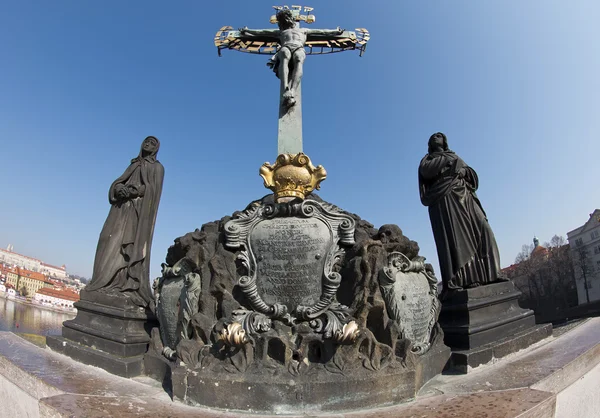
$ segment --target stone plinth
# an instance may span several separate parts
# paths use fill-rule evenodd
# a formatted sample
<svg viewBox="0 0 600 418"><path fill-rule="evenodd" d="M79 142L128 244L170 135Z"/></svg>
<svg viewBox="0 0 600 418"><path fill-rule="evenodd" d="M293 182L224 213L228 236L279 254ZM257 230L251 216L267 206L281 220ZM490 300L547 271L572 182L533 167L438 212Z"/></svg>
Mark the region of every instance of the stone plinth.
<svg viewBox="0 0 600 418"><path fill-rule="evenodd" d="M498 358L527 347L551 335L551 325L545 325L535 326L534 311L521 308L518 303L521 292L516 289L511 281L505 281L454 292L449 294L443 301L439 321L444 331L444 342L453 350L452 364L456 370L466 373L469 367L475 367L488 362L494 358Z"/></svg>
<svg viewBox="0 0 600 418"><path fill-rule="evenodd" d="M461 373L468 373L469 369L488 363L495 359L498 359L510 354L526 348L552 335L552 324L543 324L541 325L535 325L520 332L485 345L468 350L453 350L451 358L447 367Z"/></svg>
<svg viewBox="0 0 600 418"><path fill-rule="evenodd" d="M133 304L126 298L117 293L112 294L100 292L86 292L84 289L81 293L81 300L75 304L78 313L75 319L63 322L62 337L47 337L47 344L51 348L84 363L96 366L123 377L131 377L139 375L143 372L143 355L147 350L150 338L150 330L154 324L152 315L144 309Z"/></svg>

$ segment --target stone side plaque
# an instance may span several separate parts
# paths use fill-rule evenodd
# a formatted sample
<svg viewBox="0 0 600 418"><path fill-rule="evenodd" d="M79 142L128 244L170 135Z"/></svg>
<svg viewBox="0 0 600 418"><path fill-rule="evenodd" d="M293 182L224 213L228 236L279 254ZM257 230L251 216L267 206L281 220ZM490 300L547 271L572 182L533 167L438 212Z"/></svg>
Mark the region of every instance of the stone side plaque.
<svg viewBox="0 0 600 418"><path fill-rule="evenodd" d="M160 295L157 299L156 314L160 324L160 331L162 342L165 347L175 348L178 341L178 335L179 303L184 286L184 277L170 277L160 283Z"/></svg>
<svg viewBox="0 0 600 418"><path fill-rule="evenodd" d="M279 302L287 307L290 313L298 306L309 306L314 304L319 300L322 290L322 277L325 265L325 258L330 247L333 243L329 227L322 220L311 218L297 218L278 218L270 219L259 222L250 234L250 245L256 257L257 271L257 287L262 298L267 304L272 305Z"/></svg>
<svg viewBox="0 0 600 418"><path fill-rule="evenodd" d="M387 267L381 270L379 277L380 287L390 319L398 325L403 337L413 342L413 351L420 354L426 352L430 345L431 331L436 322L439 315L440 305L437 295L437 279L430 273L425 270L424 259L410 260L402 254L397 252L390 254Z"/></svg>
<svg viewBox="0 0 600 418"><path fill-rule="evenodd" d="M172 268L162 263L162 276L156 279L153 285L156 308L156 316L160 325L159 329L162 342L164 347L163 352L168 358L173 359L175 348L182 338L189 339L188 330L192 315L196 312L201 289L200 276L192 272L194 265L185 258L181 258Z"/></svg>
<svg viewBox="0 0 600 418"><path fill-rule="evenodd" d="M283 203L256 205L241 213L225 225L226 246L230 248L243 248L239 256L247 269L247 274L239 278L238 284L248 300L253 310L273 318L286 318L291 321L297 319L306 320L315 318L327 310L335 300L335 295L342 277L332 269L343 253L342 244L349 245L354 243L354 219L333 206L310 200Z"/></svg>
<svg viewBox="0 0 600 418"><path fill-rule="evenodd" d="M429 337L428 332L428 327L432 302L429 296L429 285L425 276L419 273L411 272L403 274L397 274L397 280L394 289L396 300L401 301L398 305L398 315L401 320L404 337L416 343L427 342Z"/></svg>

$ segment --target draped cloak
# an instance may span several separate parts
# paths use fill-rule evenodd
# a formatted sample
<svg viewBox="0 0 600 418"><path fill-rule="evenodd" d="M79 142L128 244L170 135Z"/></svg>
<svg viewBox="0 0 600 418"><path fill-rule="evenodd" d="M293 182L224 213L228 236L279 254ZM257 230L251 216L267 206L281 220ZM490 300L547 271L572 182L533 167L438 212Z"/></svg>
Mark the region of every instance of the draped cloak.
<svg viewBox="0 0 600 418"><path fill-rule="evenodd" d="M475 193L478 187L477 173L452 151L429 153L421 161L419 168L419 184L421 203L428 207L432 228L436 244L444 290L466 288L494 282L499 280L500 261L496 241L481 204Z"/></svg>
<svg viewBox="0 0 600 418"><path fill-rule="evenodd" d="M130 165L122 175L111 184L109 191L109 201L112 205L108 216L101 232L96 252L92 280L86 287L87 292L103 289L113 289L127 294L137 306L148 306L152 298L149 280L150 254L155 222L163 185L164 167L156 158L158 147L151 155L143 156L141 150L139 156L131 161ZM117 198L116 187L120 184L135 192L138 196L124 201Z"/></svg>

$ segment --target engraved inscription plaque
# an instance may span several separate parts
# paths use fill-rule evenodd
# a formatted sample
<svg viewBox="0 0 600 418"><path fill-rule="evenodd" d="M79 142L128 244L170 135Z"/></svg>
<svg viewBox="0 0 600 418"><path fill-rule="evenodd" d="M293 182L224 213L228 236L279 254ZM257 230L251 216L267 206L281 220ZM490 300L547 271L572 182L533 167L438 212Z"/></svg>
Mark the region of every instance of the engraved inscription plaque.
<svg viewBox="0 0 600 418"><path fill-rule="evenodd" d="M250 235L250 245L256 258L257 278L256 282L259 293L264 301L270 305L280 303L287 306L289 312L293 312L298 305L310 306L318 301L322 291L322 279L326 257L332 242L330 230L324 222L315 218L289 218L269 219L259 222L252 231Z"/></svg>
<svg viewBox="0 0 600 418"><path fill-rule="evenodd" d="M404 338L410 340L413 344L413 353L422 354L429 349L432 330L437 320L441 306L437 297L437 280L432 272L425 269L424 258L420 257L410 260L403 253L396 252L389 254L388 265L379 272L379 284L389 318L397 324Z"/></svg>
<svg viewBox="0 0 600 418"><path fill-rule="evenodd" d="M396 296L396 300L400 302L398 308L403 330L403 336L413 342L413 344L426 343L429 341L429 333L428 326L431 314L432 302L429 296L429 286L428 281L425 276L420 273L412 272L406 273L397 273L397 280L394 289Z"/></svg>
<svg viewBox="0 0 600 418"><path fill-rule="evenodd" d="M311 200L270 204L253 204L226 223L224 228L226 247L232 249L243 248L237 256L247 271L238 279L238 286L246 298L251 309L270 318L277 318L288 322L312 320L324 314L335 301L335 295L341 282L341 275L334 270L345 250L341 247L354 244L355 220L334 206Z"/></svg>

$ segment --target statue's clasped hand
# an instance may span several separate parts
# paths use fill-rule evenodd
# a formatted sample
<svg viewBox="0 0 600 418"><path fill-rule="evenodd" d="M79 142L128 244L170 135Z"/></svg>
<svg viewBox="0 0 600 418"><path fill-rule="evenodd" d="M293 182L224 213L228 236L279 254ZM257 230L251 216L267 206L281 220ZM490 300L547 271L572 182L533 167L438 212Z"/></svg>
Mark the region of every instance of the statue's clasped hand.
<svg viewBox="0 0 600 418"><path fill-rule="evenodd" d="M126 186L122 185L123 184L118 184L115 188L115 192L117 200L122 201L127 200L129 197L130 193Z"/></svg>
<svg viewBox="0 0 600 418"><path fill-rule="evenodd" d="M118 201L124 201L134 199L139 197L143 197L145 192L145 186L143 185L138 186L132 185L128 185L118 184L115 188L115 196Z"/></svg>

